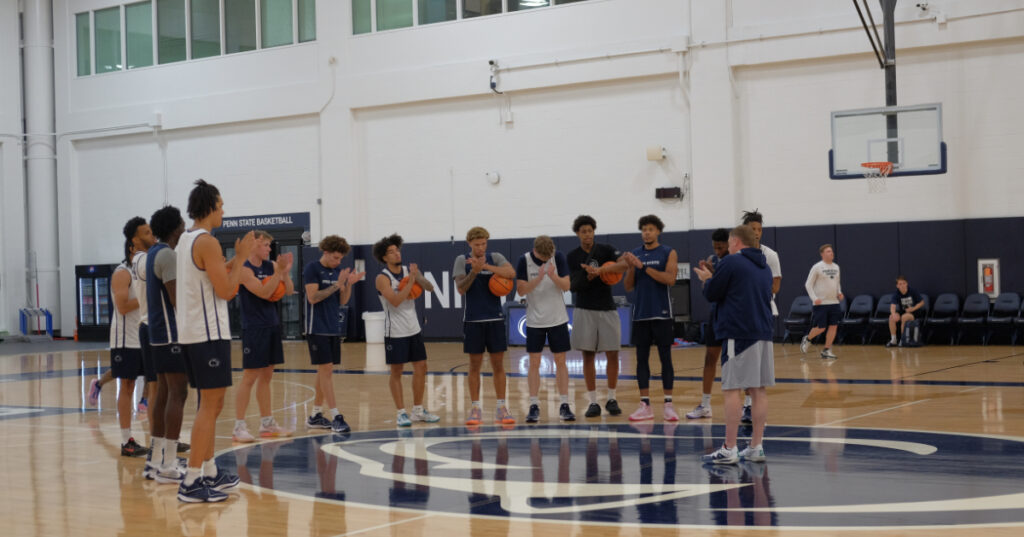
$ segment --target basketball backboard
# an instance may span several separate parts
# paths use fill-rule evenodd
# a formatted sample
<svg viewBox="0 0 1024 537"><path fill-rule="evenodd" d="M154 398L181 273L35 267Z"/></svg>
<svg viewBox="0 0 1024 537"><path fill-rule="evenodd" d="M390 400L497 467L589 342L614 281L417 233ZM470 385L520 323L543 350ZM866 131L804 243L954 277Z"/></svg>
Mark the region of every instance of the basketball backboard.
<svg viewBox="0 0 1024 537"><path fill-rule="evenodd" d="M946 147L942 139L942 108L941 103L907 106L896 106L831 112L832 148L829 152L830 178L835 179L862 179L868 170L861 163L888 161L894 163L889 177L915 175L940 174L947 172Z"/></svg>

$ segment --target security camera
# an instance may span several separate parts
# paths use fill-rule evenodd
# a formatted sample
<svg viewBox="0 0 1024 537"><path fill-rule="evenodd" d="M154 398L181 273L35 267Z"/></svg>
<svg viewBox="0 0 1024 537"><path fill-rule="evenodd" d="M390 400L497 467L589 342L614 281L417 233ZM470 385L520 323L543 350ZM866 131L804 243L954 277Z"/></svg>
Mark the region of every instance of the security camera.
<svg viewBox="0 0 1024 537"><path fill-rule="evenodd" d="M922 3L917 3L916 6L918 8L922 11L926 11L930 8L928 2L920 2Z"/></svg>
<svg viewBox="0 0 1024 537"><path fill-rule="evenodd" d="M489 65L493 65L492 66L496 64L496 61L494 60L490 60L488 61Z"/></svg>

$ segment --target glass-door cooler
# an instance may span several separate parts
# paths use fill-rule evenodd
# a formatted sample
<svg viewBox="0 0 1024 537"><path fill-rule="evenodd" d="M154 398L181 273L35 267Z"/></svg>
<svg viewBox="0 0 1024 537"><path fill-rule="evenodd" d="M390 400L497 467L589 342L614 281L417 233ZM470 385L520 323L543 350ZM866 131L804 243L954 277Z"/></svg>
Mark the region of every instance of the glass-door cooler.
<svg viewBox="0 0 1024 537"><path fill-rule="evenodd" d="M77 332L79 340L92 341L106 341L109 337L112 298L110 290L110 278L116 265L78 265L75 270L76 281L77 325Z"/></svg>

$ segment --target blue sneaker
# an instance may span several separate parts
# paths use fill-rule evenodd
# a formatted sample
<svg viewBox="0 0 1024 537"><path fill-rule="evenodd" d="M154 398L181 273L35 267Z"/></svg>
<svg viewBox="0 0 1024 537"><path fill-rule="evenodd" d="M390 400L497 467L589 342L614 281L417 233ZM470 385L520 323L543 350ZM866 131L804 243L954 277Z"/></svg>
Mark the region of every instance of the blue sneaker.
<svg viewBox="0 0 1024 537"><path fill-rule="evenodd" d="M397 426L402 427L409 427L413 424L407 412L403 410L403 411L399 412L397 416L396 421Z"/></svg>
<svg viewBox="0 0 1024 537"><path fill-rule="evenodd" d="M157 467L151 463L151 460L147 460L144 467L143 475L146 480L154 480L158 471Z"/></svg>
<svg viewBox="0 0 1024 537"><path fill-rule="evenodd" d="M228 494L211 489L206 482L206 480L201 478L194 481L191 485L186 485L183 481L179 486L177 497L179 501L187 503L211 503L224 501L228 498Z"/></svg>
<svg viewBox="0 0 1024 537"><path fill-rule="evenodd" d="M324 414L318 412L314 415L308 417L306 424L307 428L314 429L330 429L332 426L332 422L322 415Z"/></svg>
<svg viewBox="0 0 1024 537"><path fill-rule="evenodd" d="M531 404L528 411L525 421L528 423L538 423L540 416L540 412L539 405L535 404Z"/></svg>
<svg viewBox="0 0 1024 537"><path fill-rule="evenodd" d="M220 492L236 487L240 481L238 475L228 474L225 470L218 468L216 477L209 477L207 476L202 478L203 482L213 491Z"/></svg>
<svg viewBox="0 0 1024 537"><path fill-rule="evenodd" d="M724 446L710 454L704 455L701 458L703 462L718 464L723 464L734 465L738 463L739 458L736 447L729 449Z"/></svg>
<svg viewBox="0 0 1024 537"><path fill-rule="evenodd" d="M345 421L342 414L337 414L331 423L331 428L334 433L342 434L347 433L351 431L350 427Z"/></svg>

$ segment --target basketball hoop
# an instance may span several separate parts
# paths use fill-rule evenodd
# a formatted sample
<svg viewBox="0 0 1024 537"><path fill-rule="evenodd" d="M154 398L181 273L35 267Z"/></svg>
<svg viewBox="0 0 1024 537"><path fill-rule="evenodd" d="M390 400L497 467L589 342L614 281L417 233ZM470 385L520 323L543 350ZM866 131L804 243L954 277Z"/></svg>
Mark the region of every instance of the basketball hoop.
<svg viewBox="0 0 1024 537"><path fill-rule="evenodd" d="M868 181L869 193L873 194L886 192L886 179L893 169L893 163L886 161L880 161L876 162L865 162L860 165L867 170L863 174Z"/></svg>

